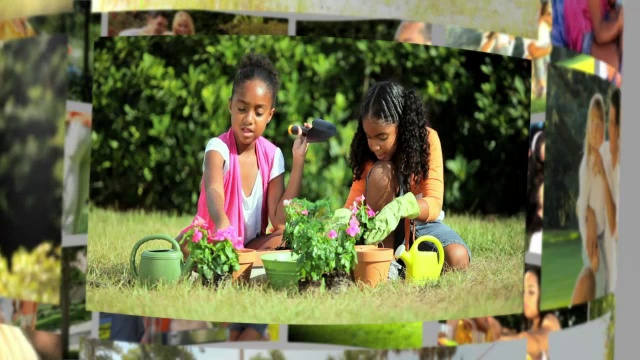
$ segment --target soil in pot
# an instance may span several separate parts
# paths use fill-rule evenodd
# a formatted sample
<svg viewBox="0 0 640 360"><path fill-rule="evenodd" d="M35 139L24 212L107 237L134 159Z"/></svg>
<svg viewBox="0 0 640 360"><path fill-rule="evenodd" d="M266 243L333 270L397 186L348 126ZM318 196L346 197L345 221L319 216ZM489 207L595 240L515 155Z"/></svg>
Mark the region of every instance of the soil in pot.
<svg viewBox="0 0 640 360"><path fill-rule="evenodd" d="M338 270L334 270L330 272L323 275L326 287L329 291L342 292L346 291L351 284L352 280L351 274L346 273L345 271Z"/></svg>
<svg viewBox="0 0 640 360"><path fill-rule="evenodd" d="M377 248L373 249L363 249L357 251L357 261L358 261L354 270L354 280L357 282L362 282L370 286L375 287L381 282L385 282L388 278L391 262L393 258L393 250L390 248Z"/></svg>
<svg viewBox="0 0 640 360"><path fill-rule="evenodd" d="M322 285L322 281L320 280L315 280L300 279L298 283L298 288L300 292L302 292L313 289L321 289Z"/></svg>
<svg viewBox="0 0 640 360"><path fill-rule="evenodd" d="M236 281L247 282L250 280L251 274L253 268L253 264L256 258L256 251L251 249L237 249L238 259L240 267L239 271L234 271L232 275L232 281Z"/></svg>
<svg viewBox="0 0 640 360"><path fill-rule="evenodd" d="M214 276L212 280L207 279L203 277L201 277L201 279L203 286L216 288L226 281L233 279L231 274L226 274L222 275L214 274Z"/></svg>

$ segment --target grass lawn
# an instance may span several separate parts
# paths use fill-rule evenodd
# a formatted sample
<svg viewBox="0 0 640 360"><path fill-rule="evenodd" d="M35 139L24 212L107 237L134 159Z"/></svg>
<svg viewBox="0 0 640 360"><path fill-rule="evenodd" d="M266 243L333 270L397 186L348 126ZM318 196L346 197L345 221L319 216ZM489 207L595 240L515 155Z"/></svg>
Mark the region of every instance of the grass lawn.
<svg viewBox="0 0 640 360"><path fill-rule="evenodd" d="M74 234L87 234L88 230L88 222L89 218L88 209L86 206L83 206L80 211L78 219L76 222L74 230Z"/></svg>
<svg viewBox="0 0 640 360"><path fill-rule="evenodd" d="M543 243L542 270L541 297L541 309L546 310L566 307L570 305L571 297L578 277L582 269L581 244L579 236L573 231L545 231Z"/></svg>
<svg viewBox="0 0 640 360"><path fill-rule="evenodd" d="M192 216L179 217L156 213L145 214L140 212L121 213L95 208L90 211L90 231L88 239L87 309L93 311L132 314L159 317L214 321L280 324L359 324L398 323L521 313L522 301L524 254L524 217L518 217L493 221L461 216L449 216L445 221L465 239L473 252L473 258L469 271L445 274L438 285L422 288L401 282L386 283L374 289L360 289L354 286L340 295L312 291L303 293L272 290L267 283L256 283L241 287L229 283L214 291L185 280L169 287L147 290L136 286L129 267L129 257L134 244L142 237L153 234L177 235L180 230L191 222ZM166 248L170 246L166 241L150 241L138 250L138 260L143 250Z"/></svg>
<svg viewBox="0 0 640 360"><path fill-rule="evenodd" d="M546 112L546 98L539 98L537 99L532 99L531 106L531 114L544 113Z"/></svg>
<svg viewBox="0 0 640 360"><path fill-rule="evenodd" d="M60 307L46 304L42 304L38 306L38 313L37 317L36 330L43 331L53 331L61 329L62 319L62 311ZM84 302L76 302L71 304L69 309L70 325L80 324L91 320L91 312L86 310Z"/></svg>
<svg viewBox="0 0 640 360"><path fill-rule="evenodd" d="M288 341L293 342L312 343L331 344L379 349L412 349L421 348L423 343L423 323L419 322L412 323L392 324L371 325L373 324L357 325L290 325L288 328Z"/></svg>

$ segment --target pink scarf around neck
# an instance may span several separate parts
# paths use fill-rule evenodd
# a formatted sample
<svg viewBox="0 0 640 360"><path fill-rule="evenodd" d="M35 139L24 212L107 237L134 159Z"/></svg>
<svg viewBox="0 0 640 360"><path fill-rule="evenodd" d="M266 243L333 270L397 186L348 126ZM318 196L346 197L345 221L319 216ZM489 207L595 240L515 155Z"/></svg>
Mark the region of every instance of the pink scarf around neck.
<svg viewBox="0 0 640 360"><path fill-rule="evenodd" d="M243 193L241 179L241 170L239 164L236 143L232 128L229 131L217 137L228 146L229 152L229 162L228 170L223 177L224 201L224 210L232 227L237 230L238 235L243 241L242 243L236 244L236 248L244 248L244 242L246 234L244 232L244 219L242 203ZM274 160L277 147L262 136L255 141L256 155L259 169L262 180L263 198L261 201L261 234L265 233L268 222L268 216L266 196L269 179ZM216 228L214 223L209 214L203 177L199 196L196 219L200 218L205 220L206 224L206 228L211 234L213 229L220 230ZM186 233L196 221L195 219L193 224L181 232ZM253 233L248 236L254 237Z"/></svg>

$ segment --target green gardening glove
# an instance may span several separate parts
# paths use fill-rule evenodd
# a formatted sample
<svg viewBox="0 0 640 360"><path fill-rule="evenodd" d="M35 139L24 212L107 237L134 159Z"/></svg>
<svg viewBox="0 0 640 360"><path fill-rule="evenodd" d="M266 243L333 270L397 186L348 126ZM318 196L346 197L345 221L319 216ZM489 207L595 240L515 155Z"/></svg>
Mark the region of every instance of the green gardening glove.
<svg viewBox="0 0 640 360"><path fill-rule="evenodd" d="M373 227L365 237L365 242L367 245L376 244L382 241L392 232L396 229L401 219L405 218L414 219L419 215L420 211L419 205L413 193L409 192L404 195L396 198L385 206L375 217Z"/></svg>
<svg viewBox="0 0 640 360"><path fill-rule="evenodd" d="M339 227L341 226L348 225L349 222L352 216L352 211L346 208L340 208L335 211L333 216L332 219L333 223Z"/></svg>

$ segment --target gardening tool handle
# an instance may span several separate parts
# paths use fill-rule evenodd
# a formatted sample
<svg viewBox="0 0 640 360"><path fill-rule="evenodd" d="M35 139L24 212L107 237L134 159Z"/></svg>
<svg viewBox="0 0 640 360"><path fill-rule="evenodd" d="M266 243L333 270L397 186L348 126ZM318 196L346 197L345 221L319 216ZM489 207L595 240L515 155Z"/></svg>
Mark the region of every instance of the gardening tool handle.
<svg viewBox="0 0 640 360"><path fill-rule="evenodd" d="M414 220L406 219L405 220L405 247L406 251L409 251L416 240L416 225Z"/></svg>
<svg viewBox="0 0 640 360"><path fill-rule="evenodd" d="M138 249L140 248L140 246L149 241L158 240L164 240L170 242L172 245L172 249L177 251L181 251L180 247L176 240L166 235L160 234L155 235L151 235L144 237L137 242L134 247L131 254L130 261L130 265L133 273L136 279L138 276L138 270L135 262Z"/></svg>
<svg viewBox="0 0 640 360"><path fill-rule="evenodd" d="M444 252L443 247L439 240L435 237L431 235L423 235L416 240L412 246L417 248L418 249L419 244L423 242L428 242L432 243L437 246L438 254L438 265L441 266L444 264Z"/></svg>

